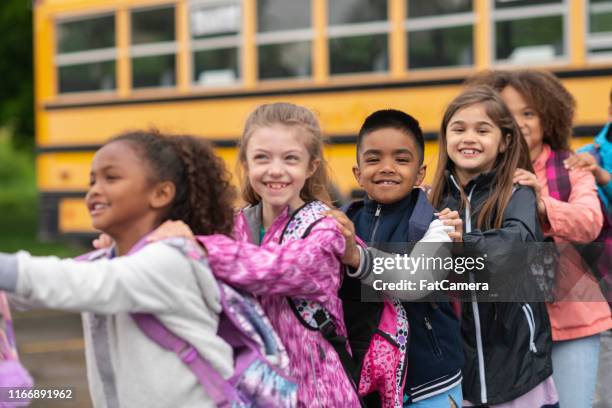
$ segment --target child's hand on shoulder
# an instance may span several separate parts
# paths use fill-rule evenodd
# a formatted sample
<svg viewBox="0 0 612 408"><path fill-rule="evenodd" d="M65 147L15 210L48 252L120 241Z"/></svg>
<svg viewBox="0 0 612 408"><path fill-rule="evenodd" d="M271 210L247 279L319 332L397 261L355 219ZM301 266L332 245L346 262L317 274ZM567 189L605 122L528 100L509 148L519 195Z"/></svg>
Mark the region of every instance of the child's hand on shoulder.
<svg viewBox="0 0 612 408"><path fill-rule="evenodd" d="M417 187L424 191L427 196L430 197L433 189L432 185L424 182L422 184Z"/></svg>
<svg viewBox="0 0 612 408"><path fill-rule="evenodd" d="M354 225L344 212L337 210L329 210L324 212L324 215L334 218L345 240L345 252L341 260L341 262L354 268L359 268L360 255L356 239Z"/></svg>
<svg viewBox="0 0 612 408"><path fill-rule="evenodd" d="M513 180L513 184L517 184L530 187L534 189L537 199L539 200L541 192L541 188L536 175L533 173L524 169L519 168L515 172Z"/></svg>
<svg viewBox="0 0 612 408"><path fill-rule="evenodd" d="M564 165L566 169L570 170L577 169L583 169L593 173L595 175L596 171L599 166L594 156L587 152L583 152L572 155L564 161Z"/></svg>
<svg viewBox="0 0 612 408"><path fill-rule="evenodd" d="M565 168L569 170L582 169L591 172L594 176L598 185L607 185L612 177L610 173L601 167L594 156L587 152L574 154L564 161Z"/></svg>
<svg viewBox="0 0 612 408"><path fill-rule="evenodd" d="M113 240L109 235L102 233L97 238L92 241L92 246L96 249L104 249L109 248L114 244Z"/></svg>
<svg viewBox="0 0 612 408"><path fill-rule="evenodd" d="M547 213L545 204L541 197L541 188L536 175L535 174L524 169L517 169L514 175L513 183L530 187L535 191L538 215L543 223L547 223Z"/></svg>
<svg viewBox="0 0 612 408"><path fill-rule="evenodd" d="M168 238L179 237L190 239L195 241L195 237L192 231L187 224L182 221L167 220L156 229L147 237L147 241L152 242L163 240Z"/></svg>
<svg viewBox="0 0 612 408"><path fill-rule="evenodd" d="M463 222L460 217L458 211L454 211L449 208L446 208L439 212L440 213L435 213L444 225L453 227L454 230L448 232L449 237L455 242L463 242Z"/></svg>

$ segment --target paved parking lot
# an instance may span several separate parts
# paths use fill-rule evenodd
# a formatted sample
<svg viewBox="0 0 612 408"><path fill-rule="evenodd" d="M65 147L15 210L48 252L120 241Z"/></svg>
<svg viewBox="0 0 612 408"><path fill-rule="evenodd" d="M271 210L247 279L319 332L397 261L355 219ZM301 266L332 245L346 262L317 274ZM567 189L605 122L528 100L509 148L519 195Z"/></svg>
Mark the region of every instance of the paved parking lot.
<svg viewBox="0 0 612 408"><path fill-rule="evenodd" d="M34 378L37 389L54 388L60 389L67 388L72 388L73 400L34 400L30 407L51 407L66 408L70 407L87 408L92 406L89 394L86 376L82 330L80 315L61 312L47 311L34 311L30 312L14 312L13 316L20 357L24 365L28 368Z"/></svg>

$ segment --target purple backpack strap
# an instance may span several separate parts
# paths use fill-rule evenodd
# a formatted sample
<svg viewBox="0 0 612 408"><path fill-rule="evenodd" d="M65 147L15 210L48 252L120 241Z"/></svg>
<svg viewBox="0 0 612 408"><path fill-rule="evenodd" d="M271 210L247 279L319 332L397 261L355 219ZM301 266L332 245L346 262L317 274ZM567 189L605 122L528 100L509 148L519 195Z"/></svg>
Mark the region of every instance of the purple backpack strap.
<svg viewBox="0 0 612 408"><path fill-rule="evenodd" d="M564 166L563 162L570 156L570 152L557 152L551 149L551 153L546 162L546 169L547 183L550 196L561 201L568 202L571 192L571 185L568 171Z"/></svg>
<svg viewBox="0 0 612 408"><path fill-rule="evenodd" d="M234 387L227 382L206 360L201 357L196 349L190 344L170 331L154 316L150 314L140 313L133 313L131 316L138 326L146 335L160 346L177 354L181 360L189 367L208 394L213 400L218 407L228 407L232 405L232 402L240 400Z"/></svg>

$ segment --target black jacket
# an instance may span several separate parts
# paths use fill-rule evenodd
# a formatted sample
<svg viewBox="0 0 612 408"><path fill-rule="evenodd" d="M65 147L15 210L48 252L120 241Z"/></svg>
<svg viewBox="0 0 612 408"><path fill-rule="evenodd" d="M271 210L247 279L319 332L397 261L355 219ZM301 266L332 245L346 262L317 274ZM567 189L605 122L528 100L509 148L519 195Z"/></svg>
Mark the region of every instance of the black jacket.
<svg viewBox="0 0 612 408"><path fill-rule="evenodd" d="M477 404L498 404L510 401L528 392L552 374L551 350L552 346L551 330L545 303L527 302L507 303L463 302L461 327L466 361L463 371L463 398ZM470 208L462 210L460 195L456 182L447 171L444 200L441 206L461 211L465 230L464 243L480 253L486 253L489 260L498 260L500 265L507 265L518 261L507 258L509 246L543 240L537 216L535 194L531 188L520 186L516 188L504 213L502 228L482 231L475 228L480 208L486 199L494 193L495 172L482 174L464 187L465 194L470 198ZM485 273L493 274L500 272L493 267ZM506 274L509 268L502 268ZM515 282L519 287L522 282Z"/></svg>
<svg viewBox="0 0 612 408"><path fill-rule="evenodd" d="M403 303L409 322L408 367L405 391L410 398L426 397L447 386L461 383L461 368L464 362L460 333L459 321L450 303L446 302ZM353 204L348 208L347 213L355 225L357 235L368 243L413 242L420 240L433 220L433 209L422 190L414 189L412 193L400 201L389 205L383 205L369 199ZM344 305L345 319L353 353L360 362L366 350L370 334L376 329L382 310L382 303L360 302L361 288L359 280L345 277L340 293Z"/></svg>

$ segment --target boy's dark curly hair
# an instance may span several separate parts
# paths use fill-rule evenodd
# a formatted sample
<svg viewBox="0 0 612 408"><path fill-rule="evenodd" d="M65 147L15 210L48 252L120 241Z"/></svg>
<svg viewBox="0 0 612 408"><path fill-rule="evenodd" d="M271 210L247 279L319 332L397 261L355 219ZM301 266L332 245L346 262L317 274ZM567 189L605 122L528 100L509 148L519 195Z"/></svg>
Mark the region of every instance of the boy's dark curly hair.
<svg viewBox="0 0 612 408"><path fill-rule="evenodd" d="M177 135L163 134L156 130L139 130L122 134L110 140L109 143L120 141L128 142L138 151L142 152L142 156L150 167L152 182L170 181L176 186L176 195L165 219L181 220L189 226L195 235L207 235L217 233L230 235L233 228L235 190L230 182L230 175L223 162L213 151L212 145L203 138L187 135Z"/></svg>
<svg viewBox="0 0 612 408"><path fill-rule="evenodd" d="M528 105L538 113L543 131L544 142L550 145L552 149L558 151L562 150L569 151L570 147L569 143L571 139L573 118L576 104L574 98L554 74L549 72L530 69L511 71L483 71L465 81L468 86L477 85L487 85L500 92L507 86L515 88L522 96Z"/></svg>

